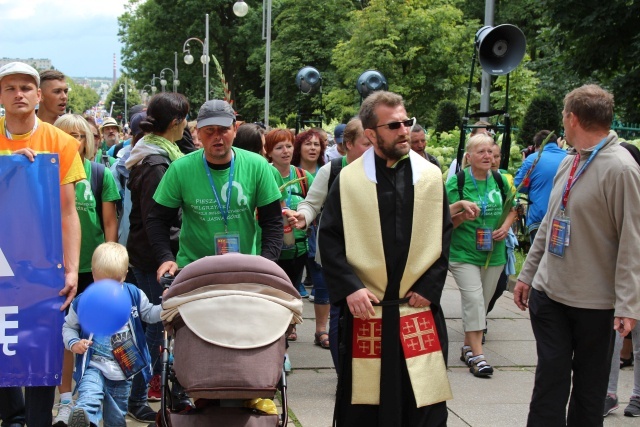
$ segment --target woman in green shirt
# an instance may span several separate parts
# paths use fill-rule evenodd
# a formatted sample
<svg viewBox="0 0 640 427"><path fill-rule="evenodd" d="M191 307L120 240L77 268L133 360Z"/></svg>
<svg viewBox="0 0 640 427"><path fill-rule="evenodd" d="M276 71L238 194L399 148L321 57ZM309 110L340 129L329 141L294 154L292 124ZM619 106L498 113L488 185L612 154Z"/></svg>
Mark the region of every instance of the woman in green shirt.
<svg viewBox="0 0 640 427"><path fill-rule="evenodd" d="M313 176L302 169L291 165L294 150L293 145L294 138L292 133L285 129L274 129L265 136L265 147L267 158L272 162L274 179L281 190L281 202L283 210L288 209L296 210L299 202L303 201L308 189L313 181ZM281 253L277 263L287 274L293 285L297 288L301 282L308 251L306 232L292 227L286 222L284 231L285 237ZM296 340L297 336L295 330L289 335L289 340Z"/></svg>
<svg viewBox="0 0 640 427"><path fill-rule="evenodd" d="M500 188L509 189L509 184L502 175L491 172L493 138L485 134L471 136L467 144L467 148L462 164L462 171L450 178L447 182L446 187L449 203L453 204L462 200L473 202L479 207L479 215L452 215L454 226L450 252L450 269L461 292L463 326L465 333L464 344L461 350L461 360L468 364L472 373L479 378L493 375L493 369L484 358L482 346L482 339L487 307L495 290L497 282L506 262L506 256L504 240L515 214L514 208L504 222L500 223L503 211L503 196ZM464 179L464 185L460 189L459 182ZM495 180L502 179L502 185Z"/></svg>

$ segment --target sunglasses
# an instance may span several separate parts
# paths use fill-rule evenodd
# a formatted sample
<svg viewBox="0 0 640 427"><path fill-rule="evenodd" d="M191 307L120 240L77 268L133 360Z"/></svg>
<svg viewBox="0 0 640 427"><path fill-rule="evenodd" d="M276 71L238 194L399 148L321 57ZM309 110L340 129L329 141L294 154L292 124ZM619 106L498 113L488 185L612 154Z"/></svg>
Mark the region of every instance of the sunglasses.
<svg viewBox="0 0 640 427"><path fill-rule="evenodd" d="M393 122L376 126L373 128L377 128L381 127L386 126L391 130L395 130L399 129L402 124L405 128L410 128L414 126L416 120L415 117L402 121Z"/></svg>

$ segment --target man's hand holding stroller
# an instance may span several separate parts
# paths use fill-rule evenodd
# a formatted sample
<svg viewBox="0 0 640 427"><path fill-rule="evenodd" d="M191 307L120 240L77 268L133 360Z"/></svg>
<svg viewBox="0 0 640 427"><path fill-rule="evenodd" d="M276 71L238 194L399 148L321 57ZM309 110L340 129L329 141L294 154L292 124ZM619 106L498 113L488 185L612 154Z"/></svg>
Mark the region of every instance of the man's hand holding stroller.
<svg viewBox="0 0 640 427"><path fill-rule="evenodd" d="M167 273L171 275L171 276L175 276L176 275L178 270L178 266L176 262L174 261L164 261L160 266L157 271L157 278L158 282L160 282L162 277Z"/></svg>

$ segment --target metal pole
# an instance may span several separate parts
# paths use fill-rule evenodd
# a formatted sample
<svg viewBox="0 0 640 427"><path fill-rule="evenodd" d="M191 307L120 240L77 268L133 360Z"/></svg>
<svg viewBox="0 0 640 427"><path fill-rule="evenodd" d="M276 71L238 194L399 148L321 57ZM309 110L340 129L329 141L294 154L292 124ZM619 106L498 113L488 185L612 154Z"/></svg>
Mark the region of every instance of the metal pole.
<svg viewBox="0 0 640 427"><path fill-rule="evenodd" d="M177 88L176 83L178 79L177 57L177 52L174 52L174 75L173 88L173 92L177 92Z"/></svg>
<svg viewBox="0 0 640 427"><path fill-rule="evenodd" d="M270 68L271 46L271 20L272 4L272 0L264 0L266 3L266 53L265 76L265 116L264 123L267 128L269 125L269 111L270 89Z"/></svg>
<svg viewBox="0 0 640 427"><path fill-rule="evenodd" d="M125 83L124 87L125 91L124 98L124 109L125 109L124 113L125 121L125 126L128 122L127 103L127 95L128 93L127 80L125 76Z"/></svg>
<svg viewBox="0 0 640 427"><path fill-rule="evenodd" d="M482 72L481 95L481 100L480 111L490 111L490 99L491 79L491 75L483 70ZM484 25L492 27L494 26L494 10L495 0L485 0L485 16Z"/></svg>
<svg viewBox="0 0 640 427"><path fill-rule="evenodd" d="M204 43L206 59L205 64L205 80L206 78L205 87L206 95L205 100L208 101L209 99L209 63L210 59L209 52L209 14L206 14L206 24L205 41Z"/></svg>

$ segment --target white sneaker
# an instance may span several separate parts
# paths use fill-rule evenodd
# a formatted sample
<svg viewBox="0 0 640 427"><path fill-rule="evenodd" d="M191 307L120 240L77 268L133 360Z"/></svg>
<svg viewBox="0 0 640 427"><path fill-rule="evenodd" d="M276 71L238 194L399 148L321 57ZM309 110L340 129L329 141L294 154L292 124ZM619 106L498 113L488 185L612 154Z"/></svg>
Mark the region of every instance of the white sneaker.
<svg viewBox="0 0 640 427"><path fill-rule="evenodd" d="M74 405L73 401L69 401L71 402L63 403L61 402L53 407L58 407L58 412L54 419L52 425L56 427L67 427L67 422L72 411Z"/></svg>

